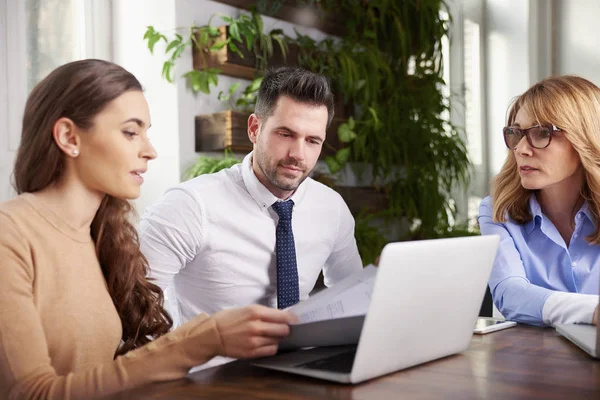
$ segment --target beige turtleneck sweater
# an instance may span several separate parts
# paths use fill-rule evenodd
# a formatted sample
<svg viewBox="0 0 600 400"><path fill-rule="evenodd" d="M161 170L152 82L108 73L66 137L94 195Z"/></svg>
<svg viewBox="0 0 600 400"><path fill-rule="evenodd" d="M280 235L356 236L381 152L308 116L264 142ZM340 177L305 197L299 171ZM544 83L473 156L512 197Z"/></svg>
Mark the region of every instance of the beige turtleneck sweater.
<svg viewBox="0 0 600 400"><path fill-rule="evenodd" d="M0 399L88 399L113 393L152 382L184 377L191 367L208 361L222 346L214 320L206 315L199 316L181 327L141 348L114 359L122 333L121 323L106 286L90 234L77 231L44 206L34 194L25 194L0 204Z"/></svg>

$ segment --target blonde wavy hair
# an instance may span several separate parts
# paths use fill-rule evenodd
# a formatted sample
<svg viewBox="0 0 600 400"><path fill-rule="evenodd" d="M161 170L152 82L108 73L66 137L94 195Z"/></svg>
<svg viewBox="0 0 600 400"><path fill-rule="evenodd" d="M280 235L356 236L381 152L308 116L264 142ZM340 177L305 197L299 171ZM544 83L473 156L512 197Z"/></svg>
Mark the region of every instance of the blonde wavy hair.
<svg viewBox="0 0 600 400"><path fill-rule="evenodd" d="M509 126L513 124L519 109L524 108L539 123L550 123L560 128L579 156L584 170L584 186L580 195L588 202L588 206L597 221L600 214L600 88L584 78L566 75L547 78L537 83L516 99L509 109L507 122ZM510 151L504 165L492 184L493 218L495 222L505 222L507 215L518 223L526 223L532 219L528 204L529 198L534 191L525 189L521 184L514 151ZM587 239L591 244L600 244L600 230L597 224L595 230Z"/></svg>

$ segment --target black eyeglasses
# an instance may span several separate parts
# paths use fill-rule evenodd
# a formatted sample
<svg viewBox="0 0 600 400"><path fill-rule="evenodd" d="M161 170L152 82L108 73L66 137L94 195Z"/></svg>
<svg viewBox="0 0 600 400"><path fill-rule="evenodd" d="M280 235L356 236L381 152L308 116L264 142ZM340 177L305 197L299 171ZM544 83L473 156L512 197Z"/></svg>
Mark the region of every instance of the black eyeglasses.
<svg viewBox="0 0 600 400"><path fill-rule="evenodd" d="M530 127L525 129L511 126L505 127L503 129L504 140L506 145L510 150L514 150L523 137L524 135L529 143L533 148L542 149L548 147L551 141L554 132L560 131L561 129L551 124L543 124Z"/></svg>

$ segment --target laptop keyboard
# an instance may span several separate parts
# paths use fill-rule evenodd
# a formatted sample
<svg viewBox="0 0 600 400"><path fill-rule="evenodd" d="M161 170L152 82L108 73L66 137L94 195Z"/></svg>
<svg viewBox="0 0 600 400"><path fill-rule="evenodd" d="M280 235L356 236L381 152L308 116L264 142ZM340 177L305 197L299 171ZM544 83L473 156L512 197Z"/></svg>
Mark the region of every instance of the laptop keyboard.
<svg viewBox="0 0 600 400"><path fill-rule="evenodd" d="M322 370L334 372L345 373L350 373L352 369L353 364L356 353L356 349L350 351L338 354L328 357L321 359L298 365L296 367L311 369Z"/></svg>

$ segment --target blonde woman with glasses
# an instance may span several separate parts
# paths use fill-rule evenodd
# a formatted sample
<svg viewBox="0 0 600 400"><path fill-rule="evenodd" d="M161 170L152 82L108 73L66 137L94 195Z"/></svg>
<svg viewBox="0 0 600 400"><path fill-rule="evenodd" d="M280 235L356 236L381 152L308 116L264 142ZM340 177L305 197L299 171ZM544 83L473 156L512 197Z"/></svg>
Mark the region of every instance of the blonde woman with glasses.
<svg viewBox="0 0 600 400"><path fill-rule="evenodd" d="M502 130L509 154L499 174L493 183L491 196L484 199L480 206L478 219L482 234L500 234L501 242L489 282L495 305L507 319L534 325L555 325L565 323L597 324L598 315L600 270L600 230L597 223L600 213L600 89L591 82L577 76L560 76L546 79L536 84L519 97L510 107L507 126Z"/></svg>

